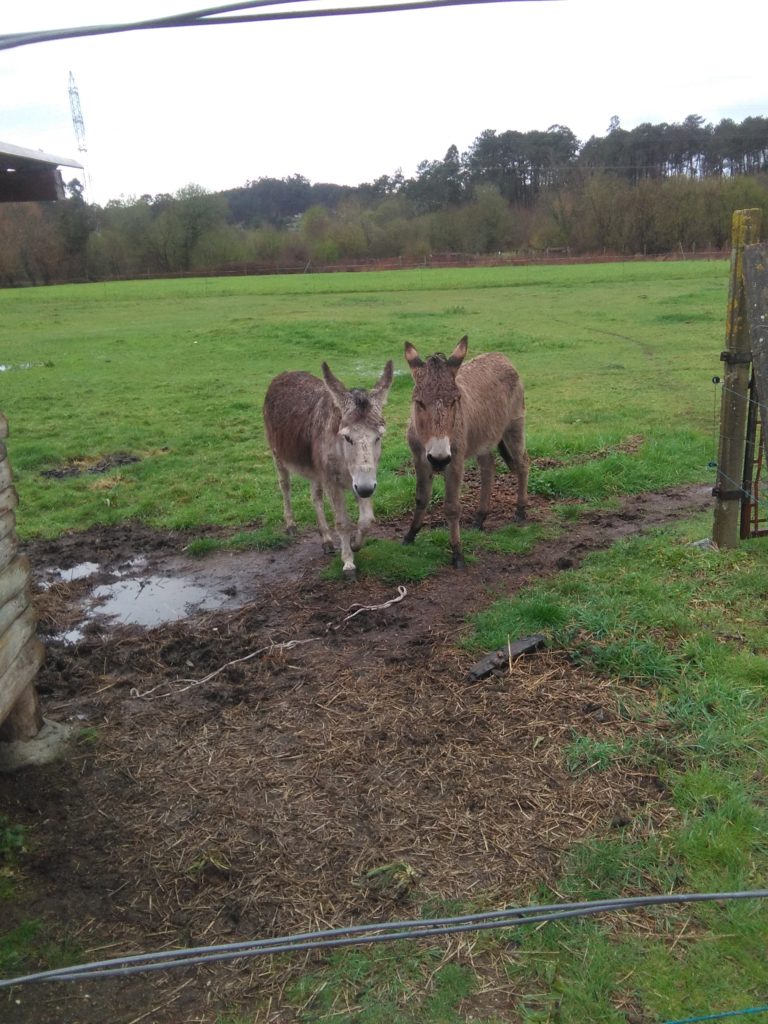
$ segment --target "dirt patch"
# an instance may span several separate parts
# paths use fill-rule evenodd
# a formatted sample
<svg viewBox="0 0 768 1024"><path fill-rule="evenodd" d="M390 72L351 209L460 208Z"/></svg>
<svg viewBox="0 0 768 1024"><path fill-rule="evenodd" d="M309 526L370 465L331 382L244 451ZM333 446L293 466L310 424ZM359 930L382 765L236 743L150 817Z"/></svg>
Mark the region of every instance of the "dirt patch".
<svg viewBox="0 0 768 1024"><path fill-rule="evenodd" d="M129 453L120 452L99 457L84 457L72 459L62 466L41 472L41 476L54 479L78 476L86 473L91 474L100 474L119 466L131 464L141 461L139 456Z"/></svg>
<svg viewBox="0 0 768 1024"><path fill-rule="evenodd" d="M81 723L86 731L67 763L0 778L0 800L10 819L29 828L31 851L24 859L24 907L11 908L11 921L35 915L81 947L78 961L180 946L231 942L319 927L409 917L430 897L506 903L534 884L555 878L562 851L582 835L654 827L669 813L658 778L620 772L573 775L566 770L562 750L575 734L615 738L639 727L620 717L612 685L575 670L563 653L546 652L518 660L511 671L470 685L465 678L473 658L456 645L467 611L569 565L617 539L710 507L709 490L699 487L634 498L614 513L592 513L562 536L519 558L485 553L467 573L446 570L409 590L404 600L349 618L351 608L388 604L397 589L365 579L352 587L319 579L325 559L314 534L279 554L226 552L197 563L183 554L187 536L129 525L27 546L37 576L89 562L99 566L93 576L55 582L39 595L44 627L52 632L75 619L90 588L143 557L142 572L191 575L213 588L229 588L232 607L147 629L99 624L74 645L52 642L38 683L48 717ZM295 1020L279 999L286 979L304 963L280 965L265 960L74 985L50 984L0 995L3 1017L21 1024L61 1022L212 1022L231 1006L273 1002L260 1020ZM501 477L489 526L500 525L515 506ZM398 864L389 885L371 870ZM378 526L380 537L404 532L402 523ZM549 507L538 501L531 516L545 520Z"/></svg>

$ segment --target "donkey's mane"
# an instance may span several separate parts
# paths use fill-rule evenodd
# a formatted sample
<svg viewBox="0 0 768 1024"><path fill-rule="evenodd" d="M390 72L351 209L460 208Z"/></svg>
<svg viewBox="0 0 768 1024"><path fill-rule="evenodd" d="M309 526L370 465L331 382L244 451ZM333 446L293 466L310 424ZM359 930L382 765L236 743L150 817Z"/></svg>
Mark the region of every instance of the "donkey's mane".
<svg viewBox="0 0 768 1024"><path fill-rule="evenodd" d="M356 411L362 414L367 413L371 406L370 396L366 389L358 388L353 388L349 390L349 395L353 398Z"/></svg>

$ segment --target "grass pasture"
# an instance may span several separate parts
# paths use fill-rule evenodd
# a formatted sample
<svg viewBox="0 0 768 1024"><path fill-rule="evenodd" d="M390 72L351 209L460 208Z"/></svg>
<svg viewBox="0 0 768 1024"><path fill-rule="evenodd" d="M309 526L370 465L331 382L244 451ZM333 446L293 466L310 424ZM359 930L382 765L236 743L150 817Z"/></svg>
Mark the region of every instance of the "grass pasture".
<svg viewBox="0 0 768 1024"><path fill-rule="evenodd" d="M630 494L713 480L714 434L728 273L726 262L678 262L142 282L0 292L0 405L12 428L9 449L20 499L20 531L27 540L137 518L153 526L187 529L193 550L281 546L281 503L261 424L261 400L272 375L293 367L318 372L324 358L348 385L373 383L388 357L396 361L376 503L380 520L408 512L414 487L404 435L411 386L401 349L408 339L424 354L449 349L467 332L472 352L499 350L511 356L526 383L532 491L552 505L552 521L490 532L465 531L470 574L483 556L523 557L554 532ZM478 656L528 632L542 632L582 681L595 680L594 707L617 708L611 728L596 721L568 731L546 765L558 763L571 784L610 788L615 774L657 785L652 799L631 808L620 806L565 850L547 884L504 894L508 905L594 899L647 893L762 889L768 876L768 616L768 543L763 539L722 554L690 545L711 530L708 516L628 539L510 597L489 591L484 608L469 608L458 643ZM264 992L188 1019L220 1024L652 1024L768 1004L768 906L750 901L667 908L420 944L401 943L336 951L290 972L280 960L258 977ZM414 595L426 577L446 570L447 534L439 529L422 535L411 549L381 538L368 543L358 558L362 581L407 582ZM12 933L0 934L0 977L37 965L87 959L70 927L17 918ZM0 902L24 906L25 858L36 843L35 829L20 827L0 806ZM422 891L417 886L391 908L391 919L469 913L494 903L480 888L464 896ZM306 485L297 484L296 518L309 529L315 523ZM548 746L534 722L528 739L533 753ZM214 848L218 872L237 868ZM206 535L210 526L230 528L225 540ZM465 696L448 686L454 715ZM483 691L476 687L465 699L483 705ZM110 682L99 682L108 699L117 699ZM325 694L329 723L338 706ZM41 475L74 468L86 472Z"/></svg>
<svg viewBox="0 0 768 1024"><path fill-rule="evenodd" d="M116 283L0 291L0 366L0 403L11 424L10 452L24 513L19 525L23 536L45 536L135 517L154 525L192 529L209 525L275 527L281 522L280 500L261 422L261 405L268 380L284 369L319 371L324 358L347 385L372 385L389 357L395 360L396 376L390 396L377 509L385 517L405 512L413 496L404 433L411 383L401 350L409 339L425 354L450 348L467 332L471 353L498 349L511 356L526 384L530 452L542 465L532 473L532 489L556 498L602 501L614 495L707 478L706 464L712 457L713 385L723 326L728 271L723 261L484 269ZM53 477L41 475L127 453L140 461L117 464L105 473ZM297 515L302 523L313 521L307 488L298 483ZM631 458L621 450L628 438L641 439ZM598 462L584 457L597 452L608 453Z"/></svg>

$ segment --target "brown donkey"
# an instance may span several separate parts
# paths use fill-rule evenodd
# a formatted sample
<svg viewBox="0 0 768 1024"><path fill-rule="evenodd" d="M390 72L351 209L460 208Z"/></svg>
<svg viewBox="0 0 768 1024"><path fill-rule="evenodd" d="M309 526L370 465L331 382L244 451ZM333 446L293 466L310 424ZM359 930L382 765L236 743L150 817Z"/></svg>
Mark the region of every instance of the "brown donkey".
<svg viewBox="0 0 768 1024"><path fill-rule="evenodd" d="M412 543L421 526L431 496L434 472L445 472L445 514L449 526L453 566L464 568L459 525L461 488L467 459L475 456L480 470L481 484L479 507L474 525L481 529L488 514L494 473L494 447L498 450L507 465L517 475L517 507L515 521L523 521L526 515L529 460L525 445L525 410L523 385L518 373L508 359L501 353L482 354L462 365L467 352L468 340L465 335L448 358L440 352L423 361L414 345L406 341L405 354L415 383L407 439L413 454L417 481L415 510L410 528L402 543Z"/></svg>
<svg viewBox="0 0 768 1024"><path fill-rule="evenodd" d="M285 372L274 378L267 389L263 410L267 439L273 454L283 499L285 524L288 533L296 533L292 510L290 473L296 473L310 480L312 497L325 553L333 553L334 547L324 510L324 494L331 503L340 540L344 577L355 579L354 551L359 549L374 519L372 497L377 485L376 476L385 426L381 413L392 382L393 365L390 359L374 389L346 388L333 374L326 363L322 364L323 380L303 371ZM354 539L344 491L352 489L359 507L358 524Z"/></svg>

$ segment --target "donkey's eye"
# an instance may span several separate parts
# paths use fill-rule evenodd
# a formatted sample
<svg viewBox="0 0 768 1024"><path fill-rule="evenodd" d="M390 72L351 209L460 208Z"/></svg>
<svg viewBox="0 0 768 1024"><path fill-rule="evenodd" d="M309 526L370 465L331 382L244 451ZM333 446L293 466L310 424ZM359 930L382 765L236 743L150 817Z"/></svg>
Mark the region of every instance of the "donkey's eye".
<svg viewBox="0 0 768 1024"><path fill-rule="evenodd" d="M424 410L425 406L424 402L416 398L415 403L416 405L419 409Z"/></svg>
<svg viewBox="0 0 768 1024"><path fill-rule="evenodd" d="M343 435L346 442L351 445L355 443L354 442L351 436L347 434Z"/></svg>

